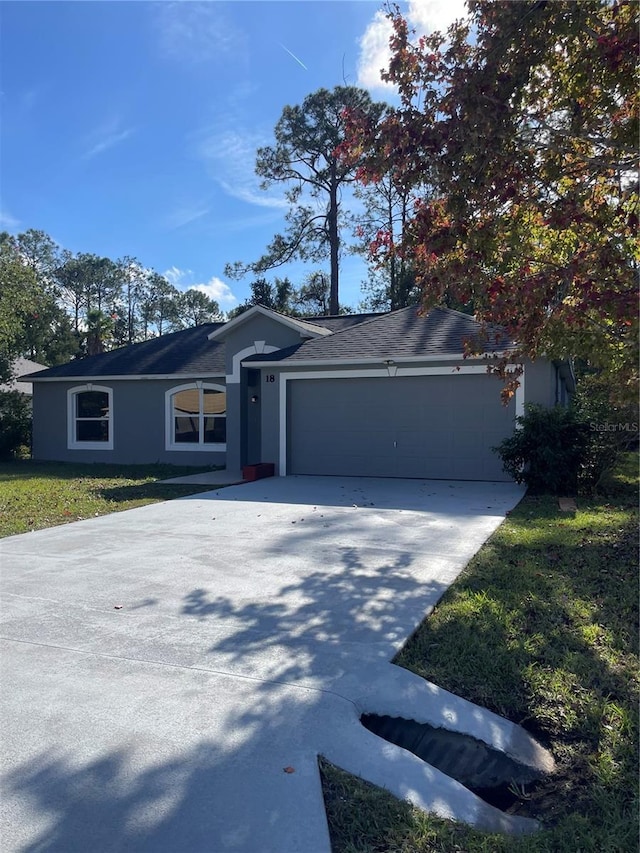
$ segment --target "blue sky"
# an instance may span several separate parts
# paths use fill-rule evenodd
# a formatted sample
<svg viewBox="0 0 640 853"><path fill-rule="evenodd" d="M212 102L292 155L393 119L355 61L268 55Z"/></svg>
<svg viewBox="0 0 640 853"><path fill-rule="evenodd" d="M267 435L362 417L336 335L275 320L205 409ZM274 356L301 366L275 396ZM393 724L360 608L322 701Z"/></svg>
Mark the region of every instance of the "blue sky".
<svg viewBox="0 0 640 853"><path fill-rule="evenodd" d="M0 5L1 67L0 228L15 233L31 228L43 229L64 248L117 258L128 254L169 277L181 289L196 285L228 310L248 295L251 276L236 282L224 278L226 262L257 260L274 234L282 229L286 206L281 188L262 192L254 173L256 147L270 143L284 105L301 103L309 92L346 83L367 87L376 100L394 100L393 91L382 86L378 72L385 61L388 28L379 3L366 0L237 0L230 2L5 2ZM401 5L419 31L442 27L463 11L462 0L412 0ZM340 302L357 307L366 270L361 259L346 255L341 268ZM298 263L271 274L289 275L295 286L315 267Z"/></svg>

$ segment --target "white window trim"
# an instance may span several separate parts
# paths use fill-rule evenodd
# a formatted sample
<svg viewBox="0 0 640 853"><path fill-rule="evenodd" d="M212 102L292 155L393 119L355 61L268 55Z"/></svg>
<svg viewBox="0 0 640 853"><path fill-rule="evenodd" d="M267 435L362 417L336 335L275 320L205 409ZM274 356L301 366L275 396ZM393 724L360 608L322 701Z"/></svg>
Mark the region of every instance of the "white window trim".
<svg viewBox="0 0 640 853"><path fill-rule="evenodd" d="M114 442L113 389L107 386L86 383L86 384L70 388L67 392L67 450L113 450ZM75 399L78 394L89 391L100 391L108 394L108 407L109 413L108 422L109 429L108 433L109 437L107 442L83 441L76 440L76 412Z"/></svg>
<svg viewBox="0 0 640 853"><path fill-rule="evenodd" d="M232 359L232 373L226 375L226 379L227 385L239 383L241 378L241 371L242 361L252 355L267 353L273 353L280 348L269 344L264 341L254 341L253 345L246 347L235 354ZM251 364L246 365L248 368L254 366L258 368L262 367L262 363L256 363L255 365Z"/></svg>
<svg viewBox="0 0 640 853"><path fill-rule="evenodd" d="M226 442L210 443L205 443L201 440L197 443L175 443L174 438L174 422L172 396L184 390L214 390L227 393L227 386L220 384L216 384L200 381L195 381L172 387L165 392L165 450L170 451L218 452L226 450Z"/></svg>
<svg viewBox="0 0 640 853"><path fill-rule="evenodd" d="M400 376L457 375L482 374L488 375L486 366L467 365L452 367L448 366L436 367L409 367L392 365L383 368L373 369L332 371L294 372L282 373L279 377L279 457L278 472L280 476L287 476L287 383L299 379L324 379L382 377ZM514 418L524 413L524 366L523 371L519 379L519 385L515 393L515 409Z"/></svg>

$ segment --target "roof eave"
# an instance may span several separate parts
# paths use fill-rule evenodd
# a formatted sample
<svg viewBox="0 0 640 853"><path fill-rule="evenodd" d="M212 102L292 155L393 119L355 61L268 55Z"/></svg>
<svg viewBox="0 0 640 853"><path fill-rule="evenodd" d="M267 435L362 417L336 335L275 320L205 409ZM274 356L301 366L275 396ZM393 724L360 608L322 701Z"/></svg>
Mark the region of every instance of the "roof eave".
<svg viewBox="0 0 640 853"><path fill-rule="evenodd" d="M108 381L167 380L225 378L225 371L213 373L193 371L188 373L142 374L124 374L96 375L82 374L46 377L42 377L35 374L28 380L31 382L51 382L80 381L91 382Z"/></svg>
<svg viewBox="0 0 640 853"><path fill-rule="evenodd" d="M275 361L266 361L246 359L242 361L242 366L253 367L268 367L273 368L285 365L289 367L319 367L361 364L390 364L413 363L443 361L457 361L461 362L476 361L488 361L494 358L499 358L508 355L508 351L495 351L480 355L466 356L462 353L449 353L415 356L396 356L390 355L375 357L363 357L320 359L298 359L286 358Z"/></svg>

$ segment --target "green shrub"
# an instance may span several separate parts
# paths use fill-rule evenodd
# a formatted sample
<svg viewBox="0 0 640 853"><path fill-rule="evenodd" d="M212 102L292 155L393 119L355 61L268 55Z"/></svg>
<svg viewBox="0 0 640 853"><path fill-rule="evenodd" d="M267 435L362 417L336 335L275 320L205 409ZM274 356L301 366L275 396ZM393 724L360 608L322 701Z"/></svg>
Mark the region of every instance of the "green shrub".
<svg viewBox="0 0 640 853"><path fill-rule="evenodd" d="M494 449L502 459L504 471L518 483L525 483L533 492L548 492L554 494L567 494L577 489L579 476L587 455L589 439L587 426L573 409L558 406L548 409L538 405L528 405L524 416L517 418L518 427L512 436L503 440L499 446Z"/></svg>
<svg viewBox="0 0 640 853"><path fill-rule="evenodd" d="M493 450L501 457L505 472L519 483L524 483L534 492L564 494L576 491L590 493L598 491L606 475L613 470L624 452L638 447L638 411L635 405L612 402L607 378L594 374L582 376L570 408L556 407L550 409L537 405L527 405L525 415L517 419L518 429Z"/></svg>
<svg viewBox="0 0 640 853"><path fill-rule="evenodd" d="M0 459L9 459L30 451L31 445L32 416L30 400L22 394L16 391L0 392Z"/></svg>
<svg viewBox="0 0 640 853"><path fill-rule="evenodd" d="M577 390L572 402L572 406L577 416L588 428L588 451L580 471L579 482L583 491L597 491L604 477L614 469L622 454L631 450L637 449L639 418L637 404L612 400L609 379L601 374L583 375L579 380Z"/></svg>

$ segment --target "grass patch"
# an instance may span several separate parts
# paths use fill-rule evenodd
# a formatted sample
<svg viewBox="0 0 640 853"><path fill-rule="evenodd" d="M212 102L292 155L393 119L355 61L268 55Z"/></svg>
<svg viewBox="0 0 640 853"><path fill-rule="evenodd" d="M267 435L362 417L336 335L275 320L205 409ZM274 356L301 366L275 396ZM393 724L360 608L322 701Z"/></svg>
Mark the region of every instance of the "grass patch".
<svg viewBox="0 0 640 853"><path fill-rule="evenodd" d="M554 753L558 770L552 778L523 793L515 813L541 819L546 829L531 838L517 839L491 835L429 817L325 763L321 769L334 853L378 853L401 850L413 853L499 851L506 853L579 853L583 851L626 853L638 851L638 558L637 457L626 458L618 476L610 479L606 496L579 500L576 515L560 514L555 497L527 496L480 551L397 656L396 663L445 688L523 725ZM350 827L344 814L358 811Z"/></svg>
<svg viewBox="0 0 640 853"><path fill-rule="evenodd" d="M86 464L39 462L31 460L16 460L0 463L0 537L31 531L197 493L212 488L206 486L161 484L158 480L212 469L164 465L124 466L105 464Z"/></svg>

